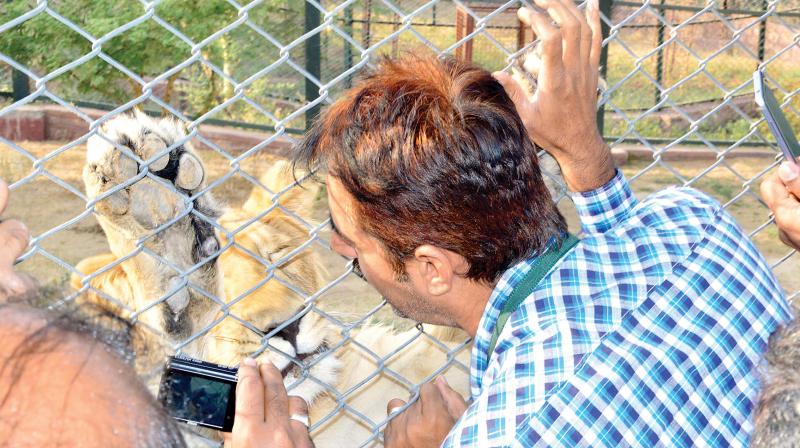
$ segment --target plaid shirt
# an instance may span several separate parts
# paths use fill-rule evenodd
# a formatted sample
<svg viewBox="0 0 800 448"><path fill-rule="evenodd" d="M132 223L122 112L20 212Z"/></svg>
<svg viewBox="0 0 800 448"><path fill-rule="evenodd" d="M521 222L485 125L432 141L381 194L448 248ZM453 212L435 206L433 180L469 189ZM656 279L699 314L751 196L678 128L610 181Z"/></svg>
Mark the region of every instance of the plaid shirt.
<svg viewBox="0 0 800 448"><path fill-rule="evenodd" d="M645 446L746 446L753 429L752 413L760 392L756 369L772 331L792 318L785 296L764 259L729 214L716 201L691 188L668 188L638 203L620 172L601 189L572 195L585 231L581 242L558 263L506 323L493 353L486 353L498 315L515 286L530 269L531 260L521 262L504 273L490 297L476 335L471 362L471 392L473 401L442 446Z"/></svg>

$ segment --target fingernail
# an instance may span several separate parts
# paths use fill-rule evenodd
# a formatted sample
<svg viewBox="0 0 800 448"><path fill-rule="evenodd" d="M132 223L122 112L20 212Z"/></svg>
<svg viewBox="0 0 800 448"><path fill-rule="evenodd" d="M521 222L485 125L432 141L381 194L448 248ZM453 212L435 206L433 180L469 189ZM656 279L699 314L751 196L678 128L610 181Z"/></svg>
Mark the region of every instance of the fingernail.
<svg viewBox="0 0 800 448"><path fill-rule="evenodd" d="M778 170L778 174L782 181L787 182L793 181L795 179L800 175L800 167L790 162L784 161L780 166Z"/></svg>
<svg viewBox="0 0 800 448"><path fill-rule="evenodd" d="M250 357L246 357L245 359L244 357L243 363L244 365L252 367L257 367L257 363L256 360Z"/></svg>
<svg viewBox="0 0 800 448"><path fill-rule="evenodd" d="M438 383L442 385L449 386L449 384L444 376L445 375L439 375L436 379L437 383Z"/></svg>

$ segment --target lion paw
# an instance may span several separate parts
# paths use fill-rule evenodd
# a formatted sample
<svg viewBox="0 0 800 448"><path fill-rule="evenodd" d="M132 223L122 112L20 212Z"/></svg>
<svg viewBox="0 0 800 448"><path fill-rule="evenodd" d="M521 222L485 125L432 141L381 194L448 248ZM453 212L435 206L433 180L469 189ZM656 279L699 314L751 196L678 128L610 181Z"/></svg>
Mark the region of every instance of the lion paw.
<svg viewBox="0 0 800 448"><path fill-rule="evenodd" d="M205 170L202 162L187 142L179 144L186 136L182 126L177 120L166 118L154 119L135 109L131 114L122 115L106 122L100 129L100 135L91 136L87 143L87 162L84 168L83 177L88 197L96 201L94 209L101 218L101 224L109 225L129 239L139 239L180 216L190 206L204 215L216 218L220 215L209 192L189 202L187 198L193 196L204 187ZM214 234L213 226L191 213L179 219L190 219L198 237L200 257L206 257L218 250L219 244ZM118 148L127 148L138 160ZM141 176L144 170L149 170L150 175Z"/></svg>

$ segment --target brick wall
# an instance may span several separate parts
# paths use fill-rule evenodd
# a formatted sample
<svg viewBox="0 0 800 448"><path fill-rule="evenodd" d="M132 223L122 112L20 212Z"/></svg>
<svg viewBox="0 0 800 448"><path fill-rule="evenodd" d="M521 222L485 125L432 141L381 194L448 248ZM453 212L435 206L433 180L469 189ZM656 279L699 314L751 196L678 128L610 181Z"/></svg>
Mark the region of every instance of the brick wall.
<svg viewBox="0 0 800 448"><path fill-rule="evenodd" d="M99 119L109 112L86 108L78 109L87 116L85 118L59 105L27 105L0 116L0 136L12 141L42 141L46 140L61 141L71 141L85 136L89 131L90 121ZM273 136L272 134L219 126L201 125L198 134L231 154L241 153L259 144ZM282 136L273 140L263 148L266 152L284 157L289 155L292 143L286 138ZM208 147L200 139L196 138L192 141L196 148Z"/></svg>

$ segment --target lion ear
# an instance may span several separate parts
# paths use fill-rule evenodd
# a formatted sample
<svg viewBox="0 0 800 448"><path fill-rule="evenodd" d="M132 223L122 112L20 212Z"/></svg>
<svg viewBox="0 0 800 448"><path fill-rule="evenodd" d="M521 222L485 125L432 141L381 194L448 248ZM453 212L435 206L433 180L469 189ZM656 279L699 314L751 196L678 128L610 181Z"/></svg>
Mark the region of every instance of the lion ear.
<svg viewBox="0 0 800 448"><path fill-rule="evenodd" d="M296 183L291 163L285 160L278 160L260 177L260 181L269 191L259 186L255 186L250 196L242 208L253 214L258 214L273 206L275 200L287 209L305 219L310 219L312 209L323 187L312 179L304 180L303 173L297 172L297 180L302 182L301 186ZM277 193L281 193L278 197L274 197Z"/></svg>

